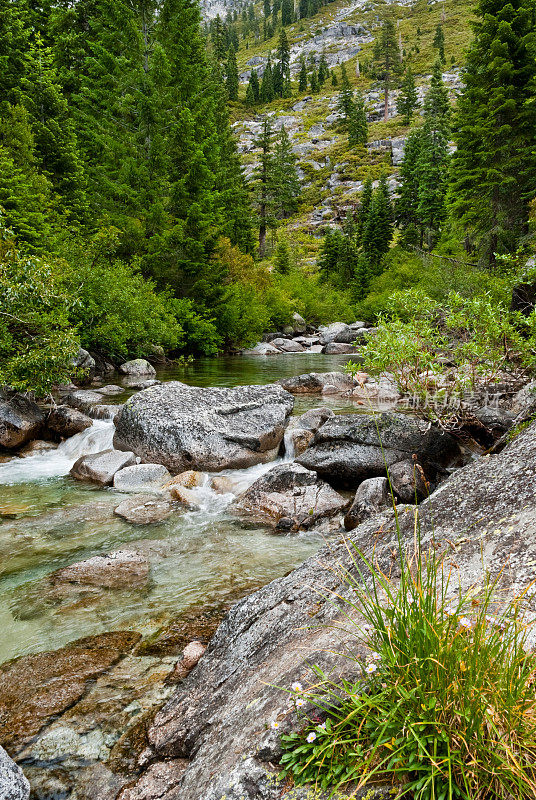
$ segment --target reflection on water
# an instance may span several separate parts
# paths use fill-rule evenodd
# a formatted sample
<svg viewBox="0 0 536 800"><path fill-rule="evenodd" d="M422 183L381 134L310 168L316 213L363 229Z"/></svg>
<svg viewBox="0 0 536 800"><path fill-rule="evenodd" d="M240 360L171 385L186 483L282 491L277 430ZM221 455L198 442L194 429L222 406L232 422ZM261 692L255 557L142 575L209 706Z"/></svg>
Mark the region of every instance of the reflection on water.
<svg viewBox="0 0 536 800"><path fill-rule="evenodd" d="M209 603L216 605L264 584L294 568L322 545L322 538L314 533L282 538L257 525L246 525L232 516L231 495L217 495L206 484L198 489L201 511L175 514L163 523L152 526L132 526L112 513L123 496L69 479L69 469L80 454L98 452L112 445L113 425L109 420L95 421L93 427L64 442L56 451L0 464L0 663L16 655L56 648L76 638L121 627L150 632L189 607ZM323 372L341 369L349 357L297 354L268 357L235 357L197 360L188 366L159 372L160 380L178 380L196 386L229 386L266 383L306 372ZM150 564L149 581L132 589L113 590L75 587L59 594L49 579L53 571L85 558L127 547L143 554ZM363 410L341 397L297 396L295 414L325 404L337 411ZM227 472L241 491L272 465L260 465L249 470ZM123 403L126 394L116 399Z"/></svg>

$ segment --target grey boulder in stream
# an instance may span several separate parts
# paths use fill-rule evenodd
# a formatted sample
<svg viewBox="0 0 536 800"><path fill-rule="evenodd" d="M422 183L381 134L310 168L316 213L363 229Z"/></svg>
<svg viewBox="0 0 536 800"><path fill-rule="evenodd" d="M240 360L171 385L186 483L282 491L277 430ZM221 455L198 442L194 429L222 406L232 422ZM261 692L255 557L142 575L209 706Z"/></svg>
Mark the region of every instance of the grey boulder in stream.
<svg viewBox="0 0 536 800"><path fill-rule="evenodd" d="M0 797L4 800L27 800L30 793L30 785L20 768L13 762L4 749L0 745Z"/></svg>
<svg viewBox="0 0 536 800"><path fill-rule="evenodd" d="M232 388L209 388L193 387L177 382L169 382L145 390L131 397L123 407L116 421L115 448L132 451L146 462L164 464L172 473L187 470L213 471L244 468L269 461L276 457L294 401L293 396L277 385L257 386L243 386Z"/></svg>

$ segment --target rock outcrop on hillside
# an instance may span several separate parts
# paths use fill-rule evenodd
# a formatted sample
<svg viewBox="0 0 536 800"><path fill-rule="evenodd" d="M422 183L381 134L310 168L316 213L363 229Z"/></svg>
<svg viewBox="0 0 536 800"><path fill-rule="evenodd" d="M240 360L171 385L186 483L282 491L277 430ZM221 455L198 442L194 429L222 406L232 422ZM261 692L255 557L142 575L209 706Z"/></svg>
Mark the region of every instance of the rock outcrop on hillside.
<svg viewBox="0 0 536 800"><path fill-rule="evenodd" d="M147 732L151 750L144 754L150 766L136 785L121 792L120 800L200 800L281 800L282 786L277 782L278 733L269 729L271 720L280 720L282 731L297 724L285 691L297 679L307 686L311 663L320 664L334 675L352 668L350 662L334 652L357 644L332 628L341 609L325 595L340 590L339 569L348 565L348 546L343 542L327 546L289 575L275 581L235 605L224 619L201 661L159 713ZM482 565L495 576L502 570L502 587L513 593L525 588L534 577L536 558L536 502L533 490L536 473L536 423L532 424L500 454L483 458L457 471L419 508L423 542L446 550L463 590L483 581ZM397 543L393 511L385 511L363 523L350 533L348 539L369 553L374 549L380 566L388 571L393 566L392 553ZM401 538L411 546L414 534L414 508L400 509ZM164 791L156 777L165 765L175 765L174 776Z"/></svg>

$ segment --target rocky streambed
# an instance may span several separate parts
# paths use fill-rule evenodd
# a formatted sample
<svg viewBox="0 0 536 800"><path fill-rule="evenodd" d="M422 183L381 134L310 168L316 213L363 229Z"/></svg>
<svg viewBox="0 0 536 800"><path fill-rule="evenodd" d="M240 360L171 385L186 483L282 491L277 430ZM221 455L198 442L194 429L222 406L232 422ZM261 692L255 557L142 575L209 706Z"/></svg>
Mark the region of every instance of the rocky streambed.
<svg viewBox="0 0 536 800"><path fill-rule="evenodd" d="M0 468L2 486L0 541L2 554L3 664L0 668L0 742L25 771L35 798L93 798L130 800L146 798L280 798L282 790L274 778L278 739L267 725L275 717L292 726L283 692L267 687L307 676L307 658L343 669L324 652L333 648L333 632L321 626L338 611L318 595L319 586L334 587L335 573L328 568L344 556L343 535L363 544L391 544L387 465L402 516L412 520L412 504L432 493L421 509L439 498L440 510L461 503L450 496L463 484L469 529L481 503L498 516L500 505L487 464L495 459L503 483L509 483L532 444L532 430L509 446L501 455L477 461L450 475L469 459L458 438L396 410L397 394L388 377L376 382L363 374L352 378L337 370L289 374L288 361L278 384L198 388L176 380L160 384L154 377L124 403L109 404L110 398L124 400L115 383L68 391L52 425L76 424L81 413L90 423L60 442L8 459ZM525 389L510 411L495 409L496 436L531 412L532 393ZM0 752L0 786L12 786L6 797L26 797L24 782ZM504 502L505 520L528 490L531 466L525 466L518 495L508 487ZM445 537L463 536L457 516L446 522ZM493 564L503 551L490 545ZM243 364L260 363L258 357L245 358ZM484 488L474 482L483 474Z"/></svg>

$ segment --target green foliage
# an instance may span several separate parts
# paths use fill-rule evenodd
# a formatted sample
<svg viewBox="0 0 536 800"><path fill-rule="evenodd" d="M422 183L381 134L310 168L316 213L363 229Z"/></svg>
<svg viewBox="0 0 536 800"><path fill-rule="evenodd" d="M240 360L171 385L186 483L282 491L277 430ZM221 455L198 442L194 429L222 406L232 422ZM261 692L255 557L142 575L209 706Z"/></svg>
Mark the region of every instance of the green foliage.
<svg viewBox="0 0 536 800"><path fill-rule="evenodd" d="M365 108L363 96L359 93L354 101L349 120L348 121L348 137L350 146L363 145L367 143L368 139L368 133L367 116Z"/></svg>
<svg viewBox="0 0 536 800"><path fill-rule="evenodd" d="M236 53L234 47L231 47L229 53L226 72L226 86L229 100L234 101L238 100L239 79L236 58Z"/></svg>
<svg viewBox="0 0 536 800"><path fill-rule="evenodd" d="M404 116L404 124L409 125L415 110L419 105L418 95L412 70L409 66L406 71L400 94L397 103L397 109L398 113Z"/></svg>
<svg viewBox="0 0 536 800"><path fill-rule="evenodd" d="M450 197L451 212L489 265L495 264L495 254L514 251L518 241L527 232L528 204L536 193L533 177L536 166L536 105L534 101L536 63L535 0L517 0L513 4L507 0L480 0L476 10L475 37L469 51L464 75L465 87L459 101L455 128L456 152L453 157Z"/></svg>
<svg viewBox="0 0 536 800"><path fill-rule="evenodd" d="M11 232L2 225L0 229L0 386L7 385L20 392L32 391L41 396L47 393L55 383L66 381L72 372L70 361L78 351L79 343L70 319L74 303L72 296L62 287L56 270L51 265L36 257L23 255L16 248Z"/></svg>
<svg viewBox="0 0 536 800"><path fill-rule="evenodd" d="M432 549L425 553L417 535L413 553L405 550L398 527L399 548L394 581L359 550L350 548L351 569L340 571L345 585L347 629L368 648L366 657L349 656L362 665L362 680L335 682L316 666L318 682L303 694L298 688L298 695L315 705L318 713L304 718L299 732L282 736L282 776L291 776L296 784L310 783L330 791L351 786L354 790L383 781L395 784L399 796L418 800L479 800L488 796L504 800L527 800L534 795L536 784L536 703L532 686L536 660L527 645L527 625L524 618L525 594L504 605L499 598L497 584L487 580L479 591L456 592L448 560Z"/></svg>

